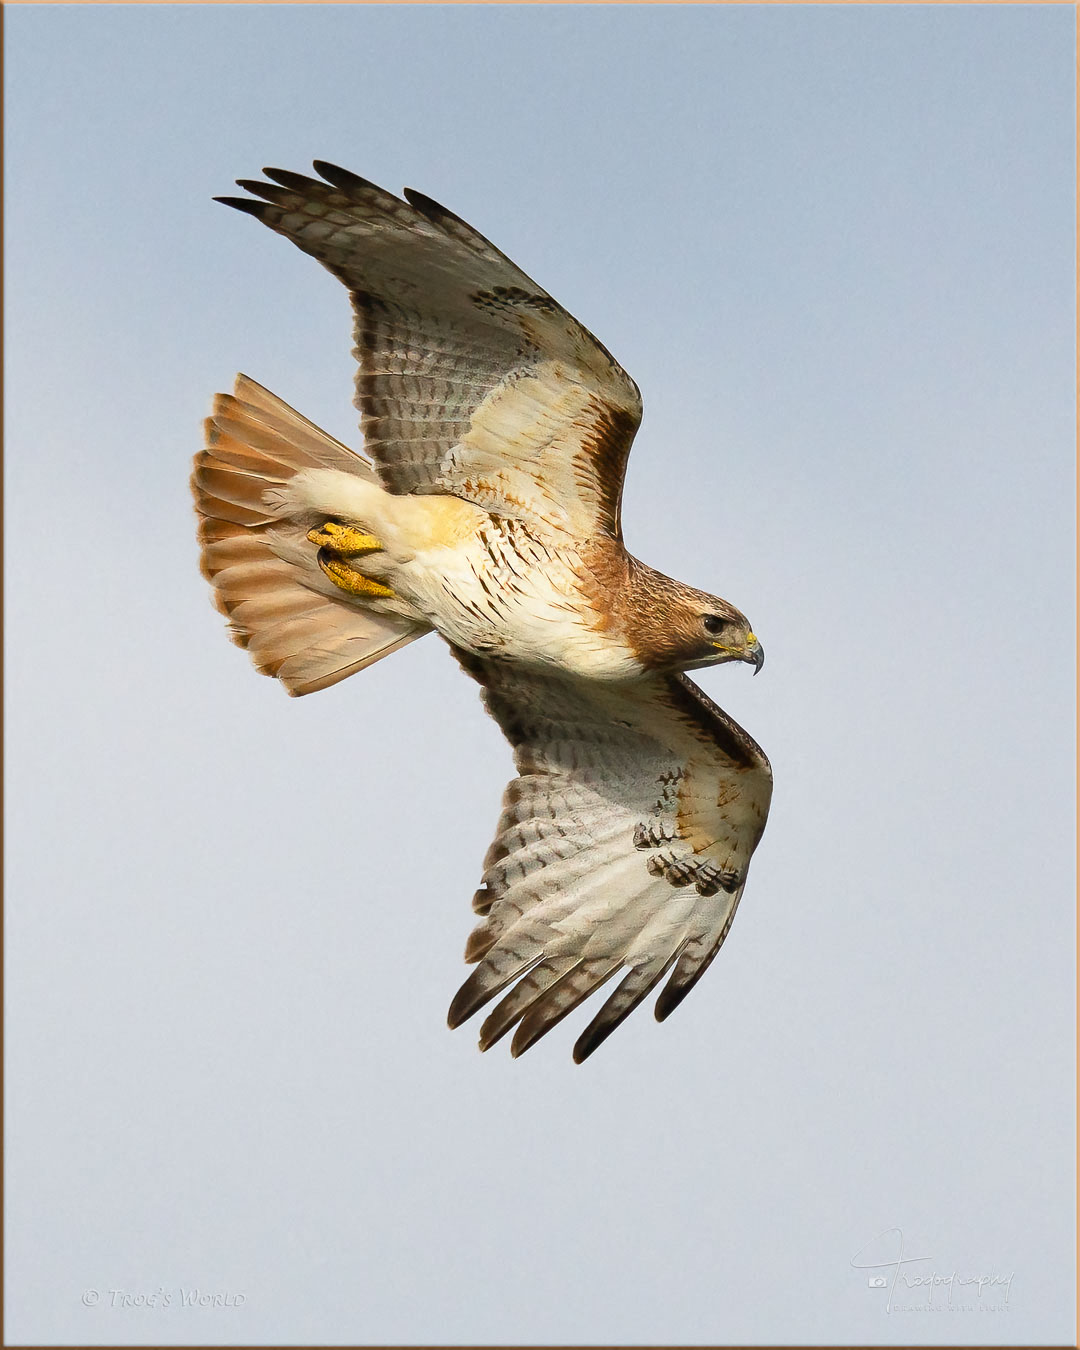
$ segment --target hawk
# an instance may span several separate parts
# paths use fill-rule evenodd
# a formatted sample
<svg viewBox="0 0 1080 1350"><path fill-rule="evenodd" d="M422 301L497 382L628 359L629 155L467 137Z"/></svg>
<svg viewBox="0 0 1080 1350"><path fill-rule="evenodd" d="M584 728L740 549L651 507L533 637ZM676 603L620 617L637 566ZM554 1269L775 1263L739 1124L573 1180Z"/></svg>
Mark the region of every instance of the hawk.
<svg viewBox="0 0 1080 1350"><path fill-rule="evenodd" d="M761 669L764 651L741 612L725 600L674 581L627 553L619 509L626 462L643 411L638 387L597 340L490 242L449 210L413 190L400 199L348 171L316 160L317 178L266 168L267 181L238 181L249 196L216 199L255 217L315 258L347 286L355 315L356 401L369 460L353 452L244 375L215 401L193 475L202 567L235 640L294 696L325 689L433 630L445 639L514 749L517 775L508 786L472 909L481 917L464 951L475 968L451 1002L451 1028L502 995L480 1028L481 1050L514 1029L510 1053L517 1057L608 980L622 976L573 1047L582 1062L667 975L654 1012L663 1021L705 972L729 931L769 809L772 771L760 746L685 675L688 670L739 660Z"/></svg>

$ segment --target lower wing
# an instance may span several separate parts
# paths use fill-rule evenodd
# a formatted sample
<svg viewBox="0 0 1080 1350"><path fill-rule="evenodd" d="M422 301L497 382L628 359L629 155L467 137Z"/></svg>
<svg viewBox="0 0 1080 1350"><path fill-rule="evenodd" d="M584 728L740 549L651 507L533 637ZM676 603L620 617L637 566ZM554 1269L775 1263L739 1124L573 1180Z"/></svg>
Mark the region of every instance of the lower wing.
<svg viewBox="0 0 1080 1350"><path fill-rule="evenodd" d="M449 1025L456 1027L500 994L504 995L481 1026L480 1047L485 1050L516 1025L511 1054L520 1055L603 984L621 971L624 976L574 1046L574 1059L581 1063L671 971L655 1009L659 1021L674 1010L707 968L727 935L743 890L749 861L765 827L773 781L767 758L753 740L685 676L667 676L625 685L609 685L538 674L456 652L464 668L483 686L486 705L514 747L518 775L507 787L499 824L472 907L485 918L469 938L465 960L480 963L450 1005Z"/></svg>

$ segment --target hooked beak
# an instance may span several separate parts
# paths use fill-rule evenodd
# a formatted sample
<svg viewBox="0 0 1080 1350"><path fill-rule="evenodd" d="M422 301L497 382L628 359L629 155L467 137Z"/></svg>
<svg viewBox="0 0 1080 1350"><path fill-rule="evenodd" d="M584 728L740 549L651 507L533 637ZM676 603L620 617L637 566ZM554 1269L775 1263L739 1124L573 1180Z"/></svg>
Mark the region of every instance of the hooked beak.
<svg viewBox="0 0 1080 1350"><path fill-rule="evenodd" d="M740 647L730 647L718 643L714 644L718 650L729 654L729 658L739 660L751 664L755 667L755 675L759 672L764 663L764 650L756 636L752 632L747 635L746 643Z"/></svg>
<svg viewBox="0 0 1080 1350"><path fill-rule="evenodd" d="M749 632L741 659L755 666L754 672L755 676L759 673L764 663L765 656L763 647L754 634Z"/></svg>

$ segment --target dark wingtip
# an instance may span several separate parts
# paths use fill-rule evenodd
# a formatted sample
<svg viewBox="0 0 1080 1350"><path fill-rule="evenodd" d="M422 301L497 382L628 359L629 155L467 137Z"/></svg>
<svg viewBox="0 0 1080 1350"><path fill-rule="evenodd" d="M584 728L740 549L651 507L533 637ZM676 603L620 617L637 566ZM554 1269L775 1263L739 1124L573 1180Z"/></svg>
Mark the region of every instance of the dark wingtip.
<svg viewBox="0 0 1080 1350"><path fill-rule="evenodd" d="M506 1022L500 1025L497 1015L498 1008L483 1023L480 1030L478 1042L479 1046L482 1051L488 1050L506 1035L514 1025L514 1021Z"/></svg>
<svg viewBox="0 0 1080 1350"><path fill-rule="evenodd" d="M344 190L371 190L382 191L376 184L348 170L324 160L316 159L313 163L313 167L322 178L331 184Z"/></svg>
<svg viewBox="0 0 1080 1350"><path fill-rule="evenodd" d="M434 213L441 215L452 215L448 210L426 195L414 189L406 187L403 191L404 198L413 206L425 214Z"/></svg>
<svg viewBox="0 0 1080 1350"><path fill-rule="evenodd" d="M677 986L669 982L662 991L656 1002L654 1009L654 1015L657 1022L663 1022L682 1002L696 981L691 980Z"/></svg>
<svg viewBox="0 0 1080 1350"><path fill-rule="evenodd" d="M515 1059L522 1055L541 1039L561 1018L546 1022L542 1020L530 1022L528 1013L519 1025L515 1032L510 1048L511 1057Z"/></svg>
<svg viewBox="0 0 1080 1350"><path fill-rule="evenodd" d="M490 995L479 991L476 976L479 972L473 972L456 993L448 1009L447 1022L450 1029L454 1030L470 1018L487 999Z"/></svg>
<svg viewBox="0 0 1080 1350"><path fill-rule="evenodd" d="M252 199L224 196L212 198L214 201L255 216L259 218L266 209L266 203Z"/></svg>
<svg viewBox="0 0 1080 1350"><path fill-rule="evenodd" d="M471 231L471 227L453 212L433 199L415 189L405 188L402 193L410 205L433 223L437 225L445 221L451 221Z"/></svg>
<svg viewBox="0 0 1080 1350"><path fill-rule="evenodd" d="M288 170L271 167L265 167L261 170L267 178L291 191L309 194L313 190L325 192L325 185L305 175Z"/></svg>
<svg viewBox="0 0 1080 1350"><path fill-rule="evenodd" d="M591 1025L579 1036L573 1048L572 1055L575 1064L583 1064L607 1038L619 1023L614 1023L595 1032Z"/></svg>

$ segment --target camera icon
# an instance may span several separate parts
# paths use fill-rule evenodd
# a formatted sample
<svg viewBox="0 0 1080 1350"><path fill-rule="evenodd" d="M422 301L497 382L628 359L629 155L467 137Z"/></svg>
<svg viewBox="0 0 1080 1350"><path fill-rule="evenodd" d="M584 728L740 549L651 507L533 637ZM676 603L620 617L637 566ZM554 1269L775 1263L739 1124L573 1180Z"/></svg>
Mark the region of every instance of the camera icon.
<svg viewBox="0 0 1080 1350"><path fill-rule="evenodd" d="M868 1279L868 1287L873 1288L883 1288L887 1287L887 1281L885 1277L878 1277L870 1276Z"/></svg>

